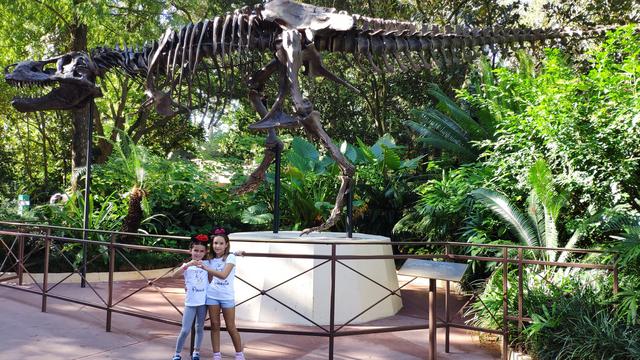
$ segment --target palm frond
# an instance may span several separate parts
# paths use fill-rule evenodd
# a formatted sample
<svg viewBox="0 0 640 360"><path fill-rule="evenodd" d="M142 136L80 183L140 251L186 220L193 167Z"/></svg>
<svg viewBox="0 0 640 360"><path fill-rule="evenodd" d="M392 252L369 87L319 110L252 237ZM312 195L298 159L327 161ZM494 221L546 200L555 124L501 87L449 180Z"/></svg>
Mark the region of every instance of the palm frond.
<svg viewBox="0 0 640 360"><path fill-rule="evenodd" d="M510 228L522 243L531 246L539 246L540 244L536 228L529 218L521 214L515 206L509 202L507 198L501 194L491 190L482 188L471 191L472 196L501 218L504 221L509 224Z"/></svg>
<svg viewBox="0 0 640 360"><path fill-rule="evenodd" d="M438 129L429 125L425 125L411 121L408 121L404 123L411 129L417 133L422 137L417 140L423 142L424 138L435 137L441 138L456 145L460 146L467 147L472 150L471 145L468 140L458 137L457 135L450 132L448 130Z"/></svg>
<svg viewBox="0 0 640 360"><path fill-rule="evenodd" d="M460 157L461 158L466 161L473 161L477 158L477 154L472 151L467 147L458 145L454 143L448 141L440 136L436 134L434 136L418 139L423 143L449 152Z"/></svg>
<svg viewBox="0 0 640 360"><path fill-rule="evenodd" d="M556 248L558 247L558 233L555 221L548 209L544 208L544 220L545 231L544 236L540 237L542 243L541 245L545 247ZM552 249L547 252L547 258L552 259L555 253Z"/></svg>
<svg viewBox="0 0 640 360"><path fill-rule="evenodd" d="M428 87L427 92L438 100L441 105L448 111L453 120L470 133L473 138L487 138L489 135L486 130L479 125L476 121L472 119L470 115L462 109L435 84L430 84Z"/></svg>
<svg viewBox="0 0 640 360"><path fill-rule="evenodd" d="M608 216L603 216L601 220L602 224L601 229L606 232L625 230L624 229L629 227L640 226L640 219L639 217L626 214L616 214Z"/></svg>
<svg viewBox="0 0 640 360"><path fill-rule="evenodd" d="M468 132L452 119L436 109L429 108L417 111L413 111L413 116L419 119L422 124L428 128L437 131L445 136L449 136L459 142L468 142L470 139Z"/></svg>
<svg viewBox="0 0 640 360"><path fill-rule="evenodd" d="M556 192L554 186L554 181L552 172L544 159L538 159L532 166L529 171L528 179L534 191L544 207L550 214L553 219L557 219L560 211L566 201L564 195Z"/></svg>
<svg viewBox="0 0 640 360"><path fill-rule="evenodd" d="M578 242L582 237L583 233L581 229L577 229L568 241L564 246L566 248L571 249L575 248ZM557 262L564 262L570 253L566 251L562 251L564 252L561 252L557 260Z"/></svg>

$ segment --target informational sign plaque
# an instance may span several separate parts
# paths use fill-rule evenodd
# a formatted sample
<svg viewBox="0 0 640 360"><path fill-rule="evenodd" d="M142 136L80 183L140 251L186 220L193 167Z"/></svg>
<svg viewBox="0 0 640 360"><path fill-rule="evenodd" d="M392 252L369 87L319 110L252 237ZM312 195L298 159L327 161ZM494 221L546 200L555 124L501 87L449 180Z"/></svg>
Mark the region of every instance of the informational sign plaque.
<svg viewBox="0 0 640 360"><path fill-rule="evenodd" d="M415 259L407 259L403 266L399 269L398 273L402 275L412 276L426 278L459 282L464 274L469 264L467 264L448 262L439 262L427 260Z"/></svg>

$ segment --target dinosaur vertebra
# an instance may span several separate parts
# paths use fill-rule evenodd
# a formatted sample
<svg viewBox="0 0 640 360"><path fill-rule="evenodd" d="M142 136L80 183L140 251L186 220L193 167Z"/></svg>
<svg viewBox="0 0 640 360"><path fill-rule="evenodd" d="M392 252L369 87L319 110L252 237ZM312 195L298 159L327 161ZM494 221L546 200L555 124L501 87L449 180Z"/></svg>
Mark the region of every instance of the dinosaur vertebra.
<svg viewBox="0 0 640 360"><path fill-rule="evenodd" d="M26 61L5 67L5 79L12 85L61 85L46 96L35 99L15 98L12 104L20 112L79 108L94 98L102 95L95 81L111 69L120 70L130 76L145 80L148 106L153 103L160 114L169 115L198 108L221 110L234 86L234 71L240 70L248 76L249 99L261 118L251 129L266 130L268 134L264 160L238 192L252 191L264 178L265 171L273 159L275 149L282 146L276 135L277 128L302 126L311 136L320 141L341 169L341 186L332 213L324 224L302 232L319 231L332 227L341 212L345 196L350 190L355 169L333 143L322 127L319 114L302 94L297 77L303 64L311 76L322 76L358 92L355 88L323 67L320 52L341 52L364 58L375 71L430 69L434 67L445 68L474 58L477 51L494 51L509 46L522 46L553 40L564 42L568 38L583 39L601 36L610 28L600 28L583 31L512 29L481 29L455 28L371 18L286 0L274 0L265 4L188 25L174 31L169 30L157 41L138 50L126 46L110 49L103 47L95 49L89 54L78 52L43 61ZM280 82L278 94L270 109L266 107L263 92L266 82L276 72ZM273 59L257 72L253 65L265 53L274 53ZM291 115L284 112L283 107L288 94L292 99L294 111Z"/></svg>

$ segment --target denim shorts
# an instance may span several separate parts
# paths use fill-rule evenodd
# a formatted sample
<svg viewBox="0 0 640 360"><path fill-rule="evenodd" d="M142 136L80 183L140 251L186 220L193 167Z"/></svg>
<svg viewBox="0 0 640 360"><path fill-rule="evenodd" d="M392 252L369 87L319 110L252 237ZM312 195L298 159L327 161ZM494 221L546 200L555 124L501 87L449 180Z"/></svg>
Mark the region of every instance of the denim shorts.
<svg viewBox="0 0 640 360"><path fill-rule="evenodd" d="M231 308L235 307L235 301L234 299L224 300L215 299L207 297L206 300L206 305L217 305L224 309Z"/></svg>

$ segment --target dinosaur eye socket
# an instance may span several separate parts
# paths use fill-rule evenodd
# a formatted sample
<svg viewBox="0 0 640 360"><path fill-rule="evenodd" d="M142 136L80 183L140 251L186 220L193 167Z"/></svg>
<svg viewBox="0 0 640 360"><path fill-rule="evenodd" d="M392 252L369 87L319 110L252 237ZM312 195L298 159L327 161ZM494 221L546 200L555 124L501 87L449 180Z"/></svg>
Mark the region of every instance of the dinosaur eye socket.
<svg viewBox="0 0 640 360"><path fill-rule="evenodd" d="M48 64L44 66L43 67L41 70L43 73L50 74L55 74L56 70L56 67L53 65L55 64Z"/></svg>

